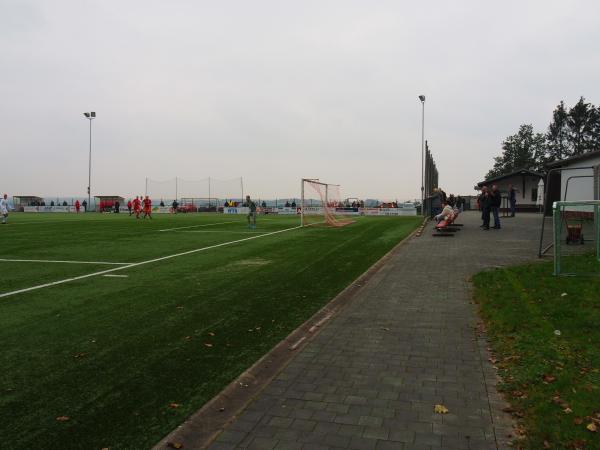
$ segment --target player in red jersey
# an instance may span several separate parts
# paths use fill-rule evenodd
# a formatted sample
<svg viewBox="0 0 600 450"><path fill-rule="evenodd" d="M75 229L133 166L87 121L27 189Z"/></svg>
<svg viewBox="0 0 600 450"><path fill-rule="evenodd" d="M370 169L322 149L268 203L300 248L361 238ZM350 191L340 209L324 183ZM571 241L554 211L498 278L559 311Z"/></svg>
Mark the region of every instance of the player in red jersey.
<svg viewBox="0 0 600 450"><path fill-rule="evenodd" d="M139 198L139 197L135 196L137 197L133 200L133 206L136 219L139 219L139 217L141 210L141 202Z"/></svg>
<svg viewBox="0 0 600 450"><path fill-rule="evenodd" d="M152 201L148 198L150 197L146 196L143 201L143 209L144 217L142 218L150 217L148 218L152 219L151 213L152 205Z"/></svg>

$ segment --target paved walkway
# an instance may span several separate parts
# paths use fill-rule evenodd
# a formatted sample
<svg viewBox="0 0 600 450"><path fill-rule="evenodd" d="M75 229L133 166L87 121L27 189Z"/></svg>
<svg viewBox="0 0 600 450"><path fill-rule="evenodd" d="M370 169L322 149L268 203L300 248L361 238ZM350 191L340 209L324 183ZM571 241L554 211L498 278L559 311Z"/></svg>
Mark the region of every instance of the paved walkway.
<svg viewBox="0 0 600 450"><path fill-rule="evenodd" d="M430 223L422 237L414 238L399 248L389 261L359 292L349 305L318 334L215 441L209 448L213 450L241 448L256 449L405 449L473 449L480 450L505 448L511 426L510 417L501 411L505 405L495 389L496 374L488 360L485 341L474 332L477 320L468 277L484 268L518 263L535 257L540 216L524 215L504 221L502 230L482 231L477 213L464 213L461 220L466 226L453 237L433 238ZM434 404L444 404L450 411L447 415L434 414Z"/></svg>

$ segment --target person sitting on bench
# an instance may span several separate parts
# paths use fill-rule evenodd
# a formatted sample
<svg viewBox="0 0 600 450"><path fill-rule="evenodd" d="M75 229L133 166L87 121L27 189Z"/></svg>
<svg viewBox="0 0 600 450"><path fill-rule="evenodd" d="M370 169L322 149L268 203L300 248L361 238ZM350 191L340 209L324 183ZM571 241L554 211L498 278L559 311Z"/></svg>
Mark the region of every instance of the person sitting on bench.
<svg viewBox="0 0 600 450"><path fill-rule="evenodd" d="M437 223L439 223L444 220L447 220L454 216L454 212L452 207L446 202L444 202L442 212L433 217Z"/></svg>

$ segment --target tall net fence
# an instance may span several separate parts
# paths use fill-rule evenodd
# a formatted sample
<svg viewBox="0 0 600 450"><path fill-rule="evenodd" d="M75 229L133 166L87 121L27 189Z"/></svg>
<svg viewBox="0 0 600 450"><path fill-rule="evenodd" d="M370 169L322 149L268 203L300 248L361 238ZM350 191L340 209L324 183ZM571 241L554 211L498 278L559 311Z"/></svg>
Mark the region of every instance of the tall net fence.
<svg viewBox="0 0 600 450"><path fill-rule="evenodd" d="M169 204L178 197L177 190L177 179L175 178L164 180L156 180L147 178L146 181L145 195L148 195L154 202L158 202L162 201Z"/></svg>
<svg viewBox="0 0 600 450"><path fill-rule="evenodd" d="M345 208L339 185L323 183L317 180L302 179L301 213L303 226L322 224L337 227L341 227L349 224L354 221L343 215Z"/></svg>
<svg viewBox="0 0 600 450"><path fill-rule="evenodd" d="M186 179L175 177L175 178L164 180L146 179L146 186L145 195L147 195L155 202L163 201L170 204L173 200L190 202L199 206L215 206L223 204L227 201L241 203L243 198L243 180L241 177L225 180L216 179L211 177L195 180Z"/></svg>

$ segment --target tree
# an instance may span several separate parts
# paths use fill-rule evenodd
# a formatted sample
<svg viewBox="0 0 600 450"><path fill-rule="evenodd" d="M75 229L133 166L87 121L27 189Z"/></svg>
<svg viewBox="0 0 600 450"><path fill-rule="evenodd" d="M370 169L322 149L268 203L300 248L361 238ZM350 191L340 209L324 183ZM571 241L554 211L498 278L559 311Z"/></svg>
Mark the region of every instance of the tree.
<svg viewBox="0 0 600 450"><path fill-rule="evenodd" d="M580 97L580 100L569 110L567 120L569 131L567 138L569 143L572 148L572 156L580 155L588 151L593 150L594 143L593 141L594 129L597 128L597 111L592 104L586 103L584 97Z"/></svg>
<svg viewBox="0 0 600 450"><path fill-rule="evenodd" d="M567 138L569 133L568 124L568 113L562 100L553 112L553 119L549 126L546 134L548 161L560 160L572 155Z"/></svg>
<svg viewBox="0 0 600 450"><path fill-rule="evenodd" d="M546 162L546 137L540 133L534 133L532 124L522 124L517 133L506 138L502 144L503 154L494 158L494 165L485 178L491 178L516 171L522 169L528 169L537 171L541 170Z"/></svg>

